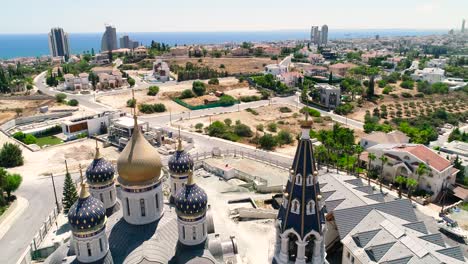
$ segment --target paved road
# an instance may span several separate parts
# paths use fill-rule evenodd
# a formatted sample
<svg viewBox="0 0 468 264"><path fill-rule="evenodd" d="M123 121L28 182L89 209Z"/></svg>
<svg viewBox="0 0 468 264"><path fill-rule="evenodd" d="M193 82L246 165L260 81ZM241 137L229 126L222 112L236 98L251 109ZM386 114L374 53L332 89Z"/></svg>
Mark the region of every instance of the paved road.
<svg viewBox="0 0 468 264"><path fill-rule="evenodd" d="M31 241L34 236L53 209L55 205L55 200L53 192L52 183L50 177L37 176L39 177L32 179L29 178L24 181L20 188L15 194L28 200L29 206L16 221L0 241L0 263L5 264L15 264ZM64 178L63 174L54 177L59 202L61 201ZM73 178L78 180L78 174L74 174Z"/></svg>

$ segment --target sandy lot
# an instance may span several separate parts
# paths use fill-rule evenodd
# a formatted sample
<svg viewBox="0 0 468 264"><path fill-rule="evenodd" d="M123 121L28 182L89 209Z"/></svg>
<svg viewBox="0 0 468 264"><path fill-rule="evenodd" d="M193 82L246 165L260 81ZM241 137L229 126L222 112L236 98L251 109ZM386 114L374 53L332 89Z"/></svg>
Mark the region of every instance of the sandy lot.
<svg viewBox="0 0 468 264"><path fill-rule="evenodd" d="M39 107L46 105L53 105L55 100L0 100L0 125L7 121L12 119L17 115L14 109L22 109L21 116L28 116L33 115L37 112Z"/></svg>
<svg viewBox="0 0 468 264"><path fill-rule="evenodd" d="M204 58L181 58L167 59L168 64L176 64L181 66L185 66L187 62L190 62L202 66L207 66L213 69L220 71L226 71L230 74L243 73L255 73L263 71L264 65L269 64L276 63L269 58L214 58L206 57ZM220 66L222 64L226 67L221 70ZM200 64L199 59L203 60Z"/></svg>

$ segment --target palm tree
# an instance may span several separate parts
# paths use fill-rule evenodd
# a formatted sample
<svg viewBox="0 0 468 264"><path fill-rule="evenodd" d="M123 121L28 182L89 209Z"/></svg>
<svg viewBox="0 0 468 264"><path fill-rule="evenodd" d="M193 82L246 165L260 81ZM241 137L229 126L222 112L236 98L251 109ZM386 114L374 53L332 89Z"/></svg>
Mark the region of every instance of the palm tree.
<svg viewBox="0 0 468 264"><path fill-rule="evenodd" d="M370 176L371 166L372 160L373 162L376 158L376 155L372 153L369 153L368 156L368 161L369 159L368 166L367 174L368 180L368 185L370 185Z"/></svg>
<svg viewBox="0 0 468 264"><path fill-rule="evenodd" d="M355 152L357 156L356 155L357 160L356 158L356 163L353 165L354 167L353 171L355 172L358 177L359 177L359 167L360 161L359 163L359 158L361 154L364 150L363 147L358 144L359 145L355 145Z"/></svg>
<svg viewBox="0 0 468 264"><path fill-rule="evenodd" d="M402 196L402 188L403 184L407 182L407 178L403 176L400 175L395 178L395 182L399 184L398 191L398 195L400 199Z"/></svg>
<svg viewBox="0 0 468 264"><path fill-rule="evenodd" d="M325 146L323 145L321 145L317 147L316 146L315 151L316 157L318 165L319 170L321 166L324 162L325 163L324 157L326 154L327 150Z"/></svg>
<svg viewBox="0 0 468 264"><path fill-rule="evenodd" d="M416 168L416 173L418 177L417 178L417 184L421 183L420 182L420 179L422 175L427 174L425 173L429 172L429 169L426 164L422 163L419 163L417 170Z"/></svg>
<svg viewBox="0 0 468 264"><path fill-rule="evenodd" d="M412 192L414 188L418 185L418 183L415 179L409 178L408 178L406 182L406 183L408 190L408 198L411 199Z"/></svg>
<svg viewBox="0 0 468 264"><path fill-rule="evenodd" d="M379 182L380 192L382 192L383 176L383 172L385 164L388 162L388 158L384 155L383 155L378 159L380 159L382 163L380 176L379 178Z"/></svg>

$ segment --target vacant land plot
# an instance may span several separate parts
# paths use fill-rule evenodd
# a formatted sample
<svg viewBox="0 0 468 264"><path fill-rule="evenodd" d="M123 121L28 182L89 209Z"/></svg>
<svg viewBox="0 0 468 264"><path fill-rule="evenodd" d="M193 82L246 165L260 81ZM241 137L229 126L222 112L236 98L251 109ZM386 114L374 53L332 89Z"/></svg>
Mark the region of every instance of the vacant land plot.
<svg viewBox="0 0 468 264"><path fill-rule="evenodd" d="M207 66L213 69L220 71L226 71L230 74L247 73L257 73L263 71L264 65L276 62L268 58L210 58L206 57L204 58L181 58L167 59L168 64L176 64L180 66L185 66L187 62L190 62L197 65L202 66ZM221 68L221 65L224 65L224 68ZM201 60L201 62L198 61Z"/></svg>
<svg viewBox="0 0 468 264"><path fill-rule="evenodd" d="M16 116L30 116L35 114L38 112L38 108L45 105L53 105L55 100L4 100L0 99L0 124L12 119Z"/></svg>

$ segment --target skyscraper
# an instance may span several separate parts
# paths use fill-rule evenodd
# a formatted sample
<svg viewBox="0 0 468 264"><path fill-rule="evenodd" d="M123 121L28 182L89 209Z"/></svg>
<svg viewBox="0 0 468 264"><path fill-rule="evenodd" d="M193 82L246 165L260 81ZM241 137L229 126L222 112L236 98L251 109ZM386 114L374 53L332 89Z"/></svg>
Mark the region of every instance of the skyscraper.
<svg viewBox="0 0 468 264"><path fill-rule="evenodd" d="M130 39L128 35L125 35L120 38L120 48L134 49L138 47L138 42L131 39Z"/></svg>
<svg viewBox="0 0 468 264"><path fill-rule="evenodd" d="M106 25L106 29L103 35L101 45L101 50L102 52L111 50L115 50L118 49L117 38L116 32L116 28L110 25Z"/></svg>
<svg viewBox="0 0 468 264"><path fill-rule="evenodd" d="M320 41L323 46L326 46L328 41L328 27L327 25L323 25L321 29L321 37Z"/></svg>
<svg viewBox="0 0 468 264"><path fill-rule="evenodd" d="M51 56L56 57L65 57L66 61L70 55L70 51L69 44L68 34L64 32L62 28L52 28L50 33L48 34L49 40L49 45Z"/></svg>
<svg viewBox="0 0 468 264"><path fill-rule="evenodd" d="M466 22L464 18L462 21L461 33L465 33L465 24Z"/></svg>
<svg viewBox="0 0 468 264"><path fill-rule="evenodd" d="M311 29L311 42L314 44L319 45L320 43L320 31L318 26L312 26Z"/></svg>

